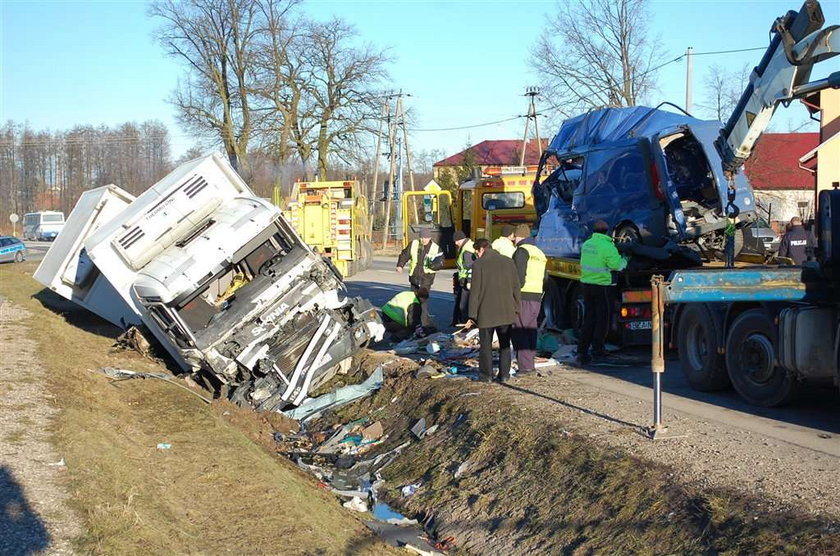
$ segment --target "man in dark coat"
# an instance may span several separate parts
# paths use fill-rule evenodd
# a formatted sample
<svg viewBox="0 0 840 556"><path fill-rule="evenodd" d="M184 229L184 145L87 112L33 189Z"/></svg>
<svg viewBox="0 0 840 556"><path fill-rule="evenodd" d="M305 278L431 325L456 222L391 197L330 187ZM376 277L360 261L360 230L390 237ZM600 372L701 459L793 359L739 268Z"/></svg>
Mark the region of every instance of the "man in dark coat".
<svg viewBox="0 0 840 556"><path fill-rule="evenodd" d="M479 358L480 372L484 380L493 382L492 352L493 337L495 332L499 343L499 382L507 382L510 377L511 355L511 328L520 309L520 282L516 267L511 258L503 256L491 248L488 240L483 238L476 241L474 245L477 258L473 265L471 289L469 303L469 324L475 323L479 328L480 350Z"/></svg>
<svg viewBox="0 0 840 556"><path fill-rule="evenodd" d="M780 244L778 255L781 257L786 257L790 258L799 266L813 256L813 251L816 243L813 234L803 227L801 218L797 217L793 217L790 222L790 228L785 234Z"/></svg>

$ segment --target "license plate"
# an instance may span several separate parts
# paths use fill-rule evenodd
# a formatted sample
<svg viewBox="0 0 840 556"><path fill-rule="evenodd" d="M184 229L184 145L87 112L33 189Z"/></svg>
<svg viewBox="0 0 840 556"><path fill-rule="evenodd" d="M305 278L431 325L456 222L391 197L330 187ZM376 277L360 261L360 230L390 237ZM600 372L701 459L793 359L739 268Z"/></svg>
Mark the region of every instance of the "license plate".
<svg viewBox="0 0 840 556"><path fill-rule="evenodd" d="M632 321L628 323L631 330L650 330L652 327L652 321Z"/></svg>

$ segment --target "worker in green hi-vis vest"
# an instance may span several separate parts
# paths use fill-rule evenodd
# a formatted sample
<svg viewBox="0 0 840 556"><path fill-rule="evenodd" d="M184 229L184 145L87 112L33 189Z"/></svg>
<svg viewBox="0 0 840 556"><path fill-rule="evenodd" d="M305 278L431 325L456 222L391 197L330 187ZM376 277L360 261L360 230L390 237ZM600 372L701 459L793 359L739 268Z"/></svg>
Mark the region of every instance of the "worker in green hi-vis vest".
<svg viewBox="0 0 840 556"><path fill-rule="evenodd" d="M397 294L382 307L382 318L385 328L397 338L402 339L410 337L421 322L421 299L428 299L429 293L428 289L420 287L417 291L405 291Z"/></svg>

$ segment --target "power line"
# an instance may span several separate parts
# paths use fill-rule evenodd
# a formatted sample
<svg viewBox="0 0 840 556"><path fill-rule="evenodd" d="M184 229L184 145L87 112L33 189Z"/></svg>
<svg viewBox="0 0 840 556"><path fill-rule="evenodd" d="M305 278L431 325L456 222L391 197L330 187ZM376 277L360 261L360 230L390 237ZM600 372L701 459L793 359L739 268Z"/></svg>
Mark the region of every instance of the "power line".
<svg viewBox="0 0 840 556"><path fill-rule="evenodd" d="M691 53L696 56L699 55L714 55L735 53L748 52L761 50L765 50L768 48L763 46L764 47L758 47L738 49L714 51L698 52Z"/></svg>
<svg viewBox="0 0 840 556"><path fill-rule="evenodd" d="M445 128L423 129L417 129L411 130L417 132L430 132L449 131L469 129L504 123L525 117L526 116L519 115L508 118L489 122L477 124Z"/></svg>

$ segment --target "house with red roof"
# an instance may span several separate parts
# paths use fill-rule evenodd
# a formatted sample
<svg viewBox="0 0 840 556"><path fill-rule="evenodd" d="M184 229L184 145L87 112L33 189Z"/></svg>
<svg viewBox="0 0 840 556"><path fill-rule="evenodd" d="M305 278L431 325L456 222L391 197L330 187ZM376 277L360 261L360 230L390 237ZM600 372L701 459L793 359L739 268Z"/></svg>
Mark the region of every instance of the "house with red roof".
<svg viewBox="0 0 840 556"><path fill-rule="evenodd" d="M449 171L462 166L467 159L474 165L478 167L484 175L501 174L503 168L520 167L523 144L522 139L507 139L505 140L486 140L448 157L433 164L433 173L436 180L440 177L442 172ZM548 139L541 140L541 149L535 139L531 139L526 143L524 164L527 172L535 172L542 152L548 146Z"/></svg>
<svg viewBox="0 0 840 556"><path fill-rule="evenodd" d="M799 216L805 220L814 218L815 192L815 179L812 173L800 165L800 158L816 148L820 143L819 133L765 133L760 137L755 146L753 154L745 164L744 171L754 191L757 202L762 209L771 211L769 220L786 223L794 216ZM767 213L761 210L763 218L767 218Z"/></svg>

